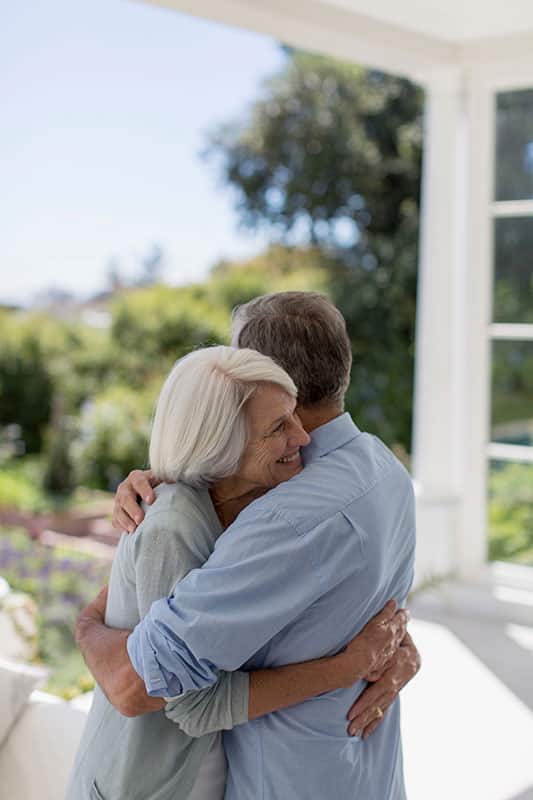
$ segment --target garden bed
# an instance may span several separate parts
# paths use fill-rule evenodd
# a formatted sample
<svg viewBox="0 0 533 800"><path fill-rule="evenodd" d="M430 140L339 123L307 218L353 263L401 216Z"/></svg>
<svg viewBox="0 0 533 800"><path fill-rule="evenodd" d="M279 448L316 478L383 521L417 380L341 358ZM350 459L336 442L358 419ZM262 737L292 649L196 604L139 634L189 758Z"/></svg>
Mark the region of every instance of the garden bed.
<svg viewBox="0 0 533 800"><path fill-rule="evenodd" d="M65 542L67 537L53 538L48 545L32 539L24 528L0 527L0 573L8 582L12 590L26 593L33 598L38 608L36 661L48 667L51 673L46 690L68 699L93 688L94 683L75 644L74 635L75 620L79 612L97 593L102 586L108 582L111 564L109 556L104 556L104 550L98 555L79 551Z"/></svg>

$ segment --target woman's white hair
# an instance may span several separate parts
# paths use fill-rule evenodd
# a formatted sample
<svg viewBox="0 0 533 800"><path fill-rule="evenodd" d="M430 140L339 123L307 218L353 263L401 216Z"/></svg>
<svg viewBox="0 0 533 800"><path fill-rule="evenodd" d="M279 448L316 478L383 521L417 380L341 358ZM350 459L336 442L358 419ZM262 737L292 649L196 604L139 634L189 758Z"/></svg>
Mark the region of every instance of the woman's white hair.
<svg viewBox="0 0 533 800"><path fill-rule="evenodd" d="M149 453L151 469L159 480L182 481L196 487L205 487L235 472L246 446L248 430L246 412L246 404L261 383L275 383L294 398L297 394L296 386L287 373L270 358L250 349L238 349L227 346L215 346L194 351L178 361L169 374L159 396L152 429Z"/></svg>

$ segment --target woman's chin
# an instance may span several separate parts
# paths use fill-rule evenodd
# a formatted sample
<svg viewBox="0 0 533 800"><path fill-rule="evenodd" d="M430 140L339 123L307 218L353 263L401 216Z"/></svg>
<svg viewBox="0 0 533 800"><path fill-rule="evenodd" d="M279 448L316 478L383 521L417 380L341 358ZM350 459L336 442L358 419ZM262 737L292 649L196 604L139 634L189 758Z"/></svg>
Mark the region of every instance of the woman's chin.
<svg viewBox="0 0 533 800"><path fill-rule="evenodd" d="M281 463L277 464L276 477L279 477L279 483L284 482L288 480L301 472L303 468L302 462L300 458L297 461L284 464Z"/></svg>

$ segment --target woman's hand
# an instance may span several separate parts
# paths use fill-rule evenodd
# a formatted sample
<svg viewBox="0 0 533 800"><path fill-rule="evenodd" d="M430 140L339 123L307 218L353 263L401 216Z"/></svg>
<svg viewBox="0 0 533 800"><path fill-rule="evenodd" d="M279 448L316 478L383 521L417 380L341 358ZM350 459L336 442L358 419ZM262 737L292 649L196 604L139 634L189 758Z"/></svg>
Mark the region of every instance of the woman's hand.
<svg viewBox="0 0 533 800"><path fill-rule="evenodd" d="M349 686L361 678L371 681L376 680L388 667L406 635L409 613L406 609L397 610L396 600L391 599L377 615L369 621L366 625L338 656L343 662L347 678L346 685Z"/></svg>
<svg viewBox="0 0 533 800"><path fill-rule="evenodd" d="M419 671L421 664L420 655L408 632L400 647L393 658L391 664L378 679L375 683L370 683L349 710L348 715L349 724L348 729L349 736L359 735L366 739L380 724L388 708L396 699L399 693L403 688Z"/></svg>
<svg viewBox="0 0 533 800"><path fill-rule="evenodd" d="M153 488L161 482L154 478L151 471L133 470L119 485L116 492L113 510L112 525L117 529L132 533L144 519L144 513L140 504L142 499L149 505L153 503L156 498Z"/></svg>

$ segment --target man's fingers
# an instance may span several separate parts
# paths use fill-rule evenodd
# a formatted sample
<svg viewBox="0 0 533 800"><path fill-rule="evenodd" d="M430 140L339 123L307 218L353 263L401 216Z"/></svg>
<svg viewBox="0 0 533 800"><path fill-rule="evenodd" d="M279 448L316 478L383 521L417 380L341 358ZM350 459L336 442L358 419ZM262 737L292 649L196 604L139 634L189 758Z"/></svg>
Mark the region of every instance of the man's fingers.
<svg viewBox="0 0 533 800"><path fill-rule="evenodd" d="M156 495L151 485L150 480L152 477L151 471L134 470L128 477L128 481L131 485L135 493L141 497L146 503L150 504L154 502L156 498Z"/></svg>
<svg viewBox="0 0 533 800"><path fill-rule="evenodd" d="M124 481L119 484L116 494L113 512L112 525L119 530L125 530L131 533L144 520L144 512L140 506L138 499L139 495L149 505L157 498L151 483L158 483L154 478L151 471L133 470Z"/></svg>
<svg viewBox="0 0 533 800"><path fill-rule="evenodd" d="M144 518L144 513L138 502L137 495L133 489L125 486L121 491L119 495L118 491L117 494L116 503L119 504L122 511L130 520L136 526L140 524Z"/></svg>
<svg viewBox="0 0 533 800"><path fill-rule="evenodd" d="M123 531L127 531L130 533L134 532L136 526L134 521L119 507L116 507L113 514L112 523L113 527L118 530Z"/></svg>

